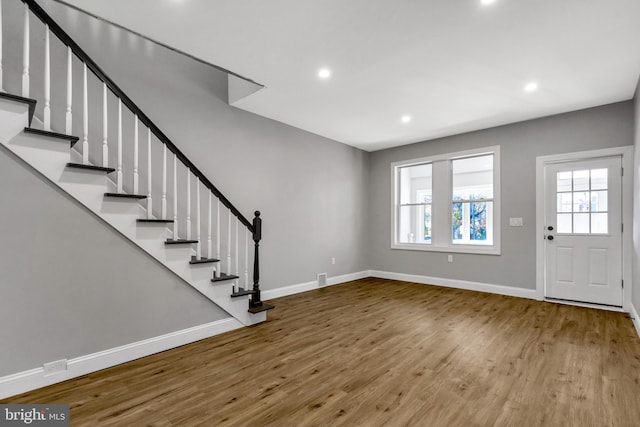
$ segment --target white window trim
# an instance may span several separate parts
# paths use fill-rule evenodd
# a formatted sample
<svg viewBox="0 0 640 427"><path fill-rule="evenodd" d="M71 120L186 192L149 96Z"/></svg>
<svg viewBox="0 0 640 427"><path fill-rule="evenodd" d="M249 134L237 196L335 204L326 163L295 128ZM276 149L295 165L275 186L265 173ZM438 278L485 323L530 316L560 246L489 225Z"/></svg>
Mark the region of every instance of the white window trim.
<svg viewBox="0 0 640 427"><path fill-rule="evenodd" d="M500 146L491 146L477 149L461 151L402 161L392 162L390 174L392 187L391 196L391 249L406 250L496 255L501 255L501 217ZM460 158L478 156L484 154L494 154L494 204L493 245L482 246L475 244L468 244L453 243L451 236L451 218L450 211L453 202L451 188L451 167L445 176L438 174L435 166L437 162L454 160ZM433 209L436 204L432 203L432 219L431 244L397 243L397 231L398 211L397 206L399 197L397 171L398 167L403 167L431 162L434 166L432 176L437 176L441 180L447 180L444 186L448 192L448 196L444 200L448 202L446 218L437 218L437 208ZM436 189L432 187L432 194L435 201ZM444 187L440 184L439 189ZM446 235L442 235L443 230Z"/></svg>

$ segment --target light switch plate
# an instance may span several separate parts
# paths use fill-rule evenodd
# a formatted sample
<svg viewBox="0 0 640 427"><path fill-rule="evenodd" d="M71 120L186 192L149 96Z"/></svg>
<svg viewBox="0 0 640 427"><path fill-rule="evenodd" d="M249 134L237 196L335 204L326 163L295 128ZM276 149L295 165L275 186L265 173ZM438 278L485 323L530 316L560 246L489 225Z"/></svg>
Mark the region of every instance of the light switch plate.
<svg viewBox="0 0 640 427"><path fill-rule="evenodd" d="M512 218L514 217L510 218L509 219L509 225L512 227L522 227L523 225L523 219L522 217Z"/></svg>

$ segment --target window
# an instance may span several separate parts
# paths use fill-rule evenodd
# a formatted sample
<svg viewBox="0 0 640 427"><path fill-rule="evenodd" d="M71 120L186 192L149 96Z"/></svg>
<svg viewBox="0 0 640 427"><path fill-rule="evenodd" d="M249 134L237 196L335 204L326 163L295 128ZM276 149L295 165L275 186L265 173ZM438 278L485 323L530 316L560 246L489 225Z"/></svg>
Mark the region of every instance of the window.
<svg viewBox="0 0 640 427"><path fill-rule="evenodd" d="M557 232L561 234L608 234L608 169L592 169L590 170L580 170L557 172Z"/></svg>
<svg viewBox="0 0 640 427"><path fill-rule="evenodd" d="M399 168L400 180L400 201L399 208L400 226L398 236L400 242L406 243L431 244L431 215L432 193L431 189L432 185L432 168L431 164L418 164Z"/></svg>
<svg viewBox="0 0 640 427"><path fill-rule="evenodd" d="M499 146L482 149L393 163L392 168L393 207L392 248L399 249L496 254L500 253L499 242Z"/></svg>
<svg viewBox="0 0 640 427"><path fill-rule="evenodd" d="M493 245L493 170L494 154L485 155L451 160L452 176L452 243L459 244Z"/></svg>

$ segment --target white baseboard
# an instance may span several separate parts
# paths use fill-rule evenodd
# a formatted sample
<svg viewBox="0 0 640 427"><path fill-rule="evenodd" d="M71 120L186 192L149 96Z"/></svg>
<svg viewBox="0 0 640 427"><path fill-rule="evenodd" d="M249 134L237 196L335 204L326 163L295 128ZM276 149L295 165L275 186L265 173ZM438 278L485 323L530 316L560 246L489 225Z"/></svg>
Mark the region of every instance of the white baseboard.
<svg viewBox="0 0 640 427"><path fill-rule="evenodd" d="M309 282L291 285L274 289L261 291L261 299L266 301L272 299L295 294L312 290L319 288L317 280ZM368 270L332 277L328 277L326 285L322 287L330 286L346 282L365 278L370 276L370 271Z"/></svg>
<svg viewBox="0 0 640 427"><path fill-rule="evenodd" d="M637 309L635 307L632 303L628 306L630 306L630 316L632 320L637 332L640 338L640 320Z"/></svg>
<svg viewBox="0 0 640 427"><path fill-rule="evenodd" d="M403 281L477 291L524 298L540 300L535 289L528 289L460 280L408 274L373 270L366 270L364 271L327 278L327 286L334 285L354 280L370 277L382 278ZM267 300L295 294L312 290L319 288L317 280L304 283L292 285L274 289L262 291L261 296L262 300Z"/></svg>
<svg viewBox="0 0 640 427"><path fill-rule="evenodd" d="M137 359L177 347L243 327L239 321L233 318L228 318L159 336L84 356L68 360L66 371L45 376L43 367L37 368L0 378L0 399L5 398L50 385Z"/></svg>
<svg viewBox="0 0 640 427"><path fill-rule="evenodd" d="M372 270L369 271L371 277L381 278L411 282L430 285L434 285L452 288L470 290L490 293L517 297L540 300L535 289L529 289L490 284L460 280L418 275Z"/></svg>

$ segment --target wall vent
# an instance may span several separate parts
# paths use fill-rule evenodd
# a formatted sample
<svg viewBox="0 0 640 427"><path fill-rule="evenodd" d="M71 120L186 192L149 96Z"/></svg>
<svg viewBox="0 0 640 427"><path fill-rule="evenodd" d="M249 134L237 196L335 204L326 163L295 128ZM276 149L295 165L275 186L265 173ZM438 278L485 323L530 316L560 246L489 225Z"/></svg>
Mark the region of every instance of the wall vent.
<svg viewBox="0 0 640 427"><path fill-rule="evenodd" d="M321 287L322 287L326 286L327 278L327 273L321 273L317 275L318 286Z"/></svg>

